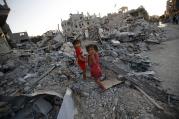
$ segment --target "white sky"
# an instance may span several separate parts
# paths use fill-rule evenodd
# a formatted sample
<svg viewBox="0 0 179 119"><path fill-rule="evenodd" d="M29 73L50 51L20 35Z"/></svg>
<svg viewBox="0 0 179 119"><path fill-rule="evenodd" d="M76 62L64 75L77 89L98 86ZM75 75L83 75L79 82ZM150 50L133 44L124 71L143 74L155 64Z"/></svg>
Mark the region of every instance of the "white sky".
<svg viewBox="0 0 179 119"><path fill-rule="evenodd" d="M77 13L78 10L80 14L82 11L85 15L88 11L91 15L92 14L96 13L98 15L100 12L101 16L108 14L107 13L113 12L117 12L118 9L123 6L128 6L129 9L135 9L139 7L141 5L143 5L150 15L162 15L164 12L166 8L166 0L7 0L9 7L10 5L11 11L8 17L7 22L10 26L12 32L20 32L27 31L29 35L40 35L45 32L49 30L52 30L57 29L57 24L60 24L62 18L63 19L68 19L70 13Z"/></svg>

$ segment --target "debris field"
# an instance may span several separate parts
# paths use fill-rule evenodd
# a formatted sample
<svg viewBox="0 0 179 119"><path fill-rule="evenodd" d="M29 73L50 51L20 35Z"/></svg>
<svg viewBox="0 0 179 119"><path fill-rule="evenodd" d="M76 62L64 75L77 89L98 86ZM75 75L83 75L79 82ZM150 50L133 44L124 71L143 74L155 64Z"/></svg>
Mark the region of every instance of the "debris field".
<svg viewBox="0 0 179 119"><path fill-rule="evenodd" d="M150 50L150 46L159 44L167 39L165 31L156 24L149 22L147 11L142 7L125 12L111 13L103 17L98 17L94 15L70 14L70 19L62 21L63 32L59 31L48 31L41 36L33 37L15 42L12 38L11 41L7 41L11 47L10 52L0 55L0 118L5 119L46 119L44 118L53 119L138 119L177 119L179 113L177 108L178 102L178 98L168 93L160 87L159 77L155 77L155 73L152 69L153 64L148 56L144 56L143 52ZM103 72L103 77L102 81L110 81L106 85L111 85L107 90L102 91L91 77L89 71L89 66L87 70L87 80L82 80L82 73L79 68L75 63L74 49L72 43L73 39L80 39L85 53L85 46L89 44L95 44L99 47L100 61ZM70 107L74 104L74 108L64 109L65 104ZM68 96L67 90L71 90L72 95ZM69 115L67 118L63 112L64 111ZM70 98L73 103L67 102ZM114 81L118 81L115 85Z"/></svg>

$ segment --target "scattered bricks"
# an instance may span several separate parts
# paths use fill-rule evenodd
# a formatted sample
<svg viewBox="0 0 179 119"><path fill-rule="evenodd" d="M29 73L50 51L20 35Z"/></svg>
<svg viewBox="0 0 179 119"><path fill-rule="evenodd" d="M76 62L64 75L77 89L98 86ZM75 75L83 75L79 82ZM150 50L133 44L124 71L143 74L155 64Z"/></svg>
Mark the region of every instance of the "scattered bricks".
<svg viewBox="0 0 179 119"><path fill-rule="evenodd" d="M68 79L66 75L62 75L58 78L63 81L65 80L69 80Z"/></svg>
<svg viewBox="0 0 179 119"><path fill-rule="evenodd" d="M0 71L4 70L3 69L3 66L1 64L0 66Z"/></svg>
<svg viewBox="0 0 179 119"><path fill-rule="evenodd" d="M0 72L0 79L2 79L4 75L4 73L2 72Z"/></svg>
<svg viewBox="0 0 179 119"><path fill-rule="evenodd" d="M6 68L8 68L10 70L14 69L16 66L15 67L15 62L12 60L8 60L6 64Z"/></svg>
<svg viewBox="0 0 179 119"><path fill-rule="evenodd" d="M6 80L1 80L0 83L1 86L6 84L8 81Z"/></svg>
<svg viewBox="0 0 179 119"><path fill-rule="evenodd" d="M13 81L10 81L6 83L8 84L6 85L11 86L14 82Z"/></svg>
<svg viewBox="0 0 179 119"><path fill-rule="evenodd" d="M115 51L111 51L111 56L113 57L117 57L118 55Z"/></svg>
<svg viewBox="0 0 179 119"><path fill-rule="evenodd" d="M12 93L16 91L16 89L14 88L9 88L11 87L7 88L6 89L6 94L10 95Z"/></svg>
<svg viewBox="0 0 179 119"><path fill-rule="evenodd" d="M5 93L2 87L0 87L0 95L4 95Z"/></svg>
<svg viewBox="0 0 179 119"><path fill-rule="evenodd" d="M120 45L120 42L114 39L115 40L111 40L111 42L113 46L117 46Z"/></svg>

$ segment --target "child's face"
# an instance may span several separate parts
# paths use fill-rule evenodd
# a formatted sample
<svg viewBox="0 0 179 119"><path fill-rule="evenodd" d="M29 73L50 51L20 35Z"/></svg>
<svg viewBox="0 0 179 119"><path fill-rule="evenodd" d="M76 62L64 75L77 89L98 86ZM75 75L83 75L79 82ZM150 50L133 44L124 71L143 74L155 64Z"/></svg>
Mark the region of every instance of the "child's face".
<svg viewBox="0 0 179 119"><path fill-rule="evenodd" d="M90 55L95 53L96 52L94 48L89 48L89 51L88 52Z"/></svg>
<svg viewBox="0 0 179 119"><path fill-rule="evenodd" d="M82 44L79 43L75 44L75 47L80 47L81 45Z"/></svg>

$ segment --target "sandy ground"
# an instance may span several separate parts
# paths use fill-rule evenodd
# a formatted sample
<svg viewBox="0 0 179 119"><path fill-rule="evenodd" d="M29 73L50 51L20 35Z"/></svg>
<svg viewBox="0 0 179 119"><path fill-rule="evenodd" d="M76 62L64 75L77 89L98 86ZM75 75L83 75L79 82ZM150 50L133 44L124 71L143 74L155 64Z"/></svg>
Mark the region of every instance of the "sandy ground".
<svg viewBox="0 0 179 119"><path fill-rule="evenodd" d="M152 50L146 53L148 54L151 59L151 60L153 63L153 67L162 82L162 87L170 93L179 96L179 25L175 25L167 24L169 25L165 25L164 29L167 30L168 41L164 42L159 45L152 46L151 48Z"/></svg>

